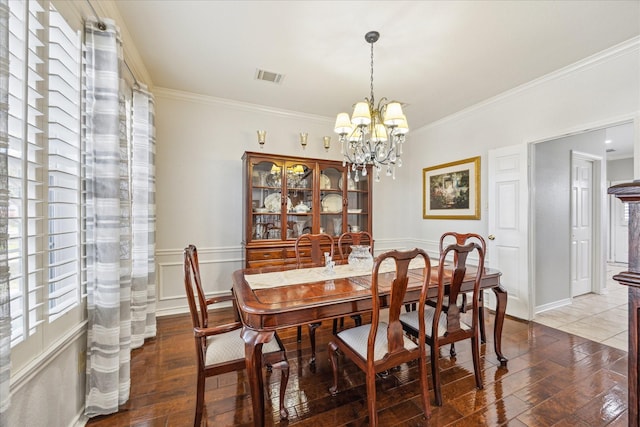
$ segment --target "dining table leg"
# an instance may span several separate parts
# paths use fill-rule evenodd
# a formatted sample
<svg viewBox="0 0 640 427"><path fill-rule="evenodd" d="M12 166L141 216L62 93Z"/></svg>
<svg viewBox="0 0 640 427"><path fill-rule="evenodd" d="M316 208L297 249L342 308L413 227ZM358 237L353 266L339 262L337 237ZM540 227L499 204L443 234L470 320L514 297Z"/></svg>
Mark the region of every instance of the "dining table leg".
<svg viewBox="0 0 640 427"><path fill-rule="evenodd" d="M274 331L256 331L243 326L241 336L245 343L245 356L247 375L249 380L252 403L254 426L259 427L264 426L264 391L262 369L262 350L263 344L270 341L274 336Z"/></svg>
<svg viewBox="0 0 640 427"><path fill-rule="evenodd" d="M492 288L497 300L496 309L494 331L494 349L501 366L507 366L508 359L503 355L501 341L505 315L507 302L507 292L501 285Z"/></svg>

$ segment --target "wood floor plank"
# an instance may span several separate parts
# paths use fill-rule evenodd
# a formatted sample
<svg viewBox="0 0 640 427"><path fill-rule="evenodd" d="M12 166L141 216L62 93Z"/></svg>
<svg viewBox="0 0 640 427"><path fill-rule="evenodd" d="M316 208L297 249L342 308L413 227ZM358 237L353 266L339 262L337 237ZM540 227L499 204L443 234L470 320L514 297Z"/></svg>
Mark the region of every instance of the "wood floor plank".
<svg viewBox="0 0 640 427"><path fill-rule="evenodd" d="M441 367L443 407L434 404L430 365L427 366L433 415L427 422L422 413L417 362L402 365L377 378L377 404L380 424L386 426L537 426L627 426L627 353L604 345L538 324L506 318L504 327L503 352L509 359L507 367L501 367L496 358L491 336L481 350L481 365L485 389L476 390L469 346L462 343L456 346L457 357L450 357L448 346L441 351ZM158 318L156 338L148 340L143 347L132 352L131 367L132 383L130 400L115 414L90 419L89 427L180 427L192 425L195 406L196 365L192 329L188 314ZM295 327L280 331L290 363L290 377L284 401L290 415L288 420L280 421L278 411L280 377L278 369L265 374L265 423L269 426L368 426L365 376L353 363L344 357L339 358L339 394L333 398L328 391L333 379L326 346L331 338L331 322L324 322L316 332L317 362L314 368L308 364L311 353L307 333L297 344ZM241 371L208 378L205 391L205 425L212 427L252 425L252 407L246 371ZM231 310L223 309L212 314L211 323L233 319ZM489 314L487 330L492 328L493 316Z"/></svg>

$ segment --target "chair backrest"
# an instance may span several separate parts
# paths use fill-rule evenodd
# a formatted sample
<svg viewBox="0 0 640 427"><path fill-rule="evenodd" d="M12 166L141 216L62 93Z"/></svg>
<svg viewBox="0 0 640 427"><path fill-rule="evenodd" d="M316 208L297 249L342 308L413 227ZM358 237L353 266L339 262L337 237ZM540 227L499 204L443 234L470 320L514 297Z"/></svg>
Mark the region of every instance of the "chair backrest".
<svg viewBox="0 0 640 427"><path fill-rule="evenodd" d="M361 245L365 244L370 246L370 252L373 256L374 252L374 241L370 233L363 231L359 232L346 232L340 235L338 242L338 247L340 259L345 260L347 259L350 252L350 245Z"/></svg>
<svg viewBox="0 0 640 427"><path fill-rule="evenodd" d="M438 270L438 295L435 310L434 319L438 319L443 308L444 297L448 295L449 301L457 301L458 295L461 294L461 286L467 275L467 260L470 254L477 250L477 255L478 263L476 268L473 285L473 295L472 299L473 313L477 313L479 305L479 297L481 278L483 273L485 254L481 244L476 242L471 242L465 245L452 244L443 249L440 255ZM452 334L461 331L460 322L460 308L455 303L448 306L446 313L447 317L447 334ZM472 315L472 329L477 331L479 315ZM451 267L445 266L445 260L450 253L453 253L453 264ZM438 336L437 328L439 322L433 322L433 327L432 336ZM468 292L471 290L467 289L463 292ZM444 292L448 289L448 293Z"/></svg>
<svg viewBox="0 0 640 427"><path fill-rule="evenodd" d="M380 273L380 268L384 262L390 260L395 263L395 272L389 273L393 275L389 299L387 336L388 346L387 357L391 357L395 354L405 351L402 325L399 320L409 281L408 273L410 262L414 259L422 257L424 261L424 268L421 281L421 295L419 308L420 338L424 343L424 313L427 291L431 275L431 265L429 256L424 250L416 248L411 250L403 251L394 250L386 252L376 257L372 273L372 282L371 286L372 298L372 318L371 327L368 339L367 354L369 360L373 360L375 342L380 316L379 286L387 286L387 278L386 273ZM380 280L383 275L385 276L384 283Z"/></svg>
<svg viewBox="0 0 640 427"><path fill-rule="evenodd" d="M199 267L197 248L193 245L189 245L184 251L184 277L185 289L189 306L192 322L194 328L208 328L208 318L206 297L202 288Z"/></svg>
<svg viewBox="0 0 640 427"><path fill-rule="evenodd" d="M329 252L332 259L334 255L334 241L333 237L325 233L314 234L306 233L308 234L303 234L296 239L294 248L295 248L297 268L306 267L318 267L324 265L324 252ZM303 248L307 248L306 243L309 243L310 252L310 256L308 259L303 252Z"/></svg>
<svg viewBox="0 0 640 427"><path fill-rule="evenodd" d="M486 243L483 237L477 234L473 233L444 232L440 238L439 249L439 253L442 253L447 241L455 241L456 244L460 245L464 245L471 241L475 241L480 244L481 247L486 257ZM456 255L454 251L454 258Z"/></svg>

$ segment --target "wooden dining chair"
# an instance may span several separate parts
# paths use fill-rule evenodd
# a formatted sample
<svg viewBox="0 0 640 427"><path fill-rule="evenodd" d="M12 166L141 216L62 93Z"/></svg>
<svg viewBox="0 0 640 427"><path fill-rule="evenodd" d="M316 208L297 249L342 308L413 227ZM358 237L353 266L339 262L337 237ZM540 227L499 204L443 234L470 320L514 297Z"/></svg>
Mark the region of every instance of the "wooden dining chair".
<svg viewBox="0 0 640 427"><path fill-rule="evenodd" d="M486 257L486 243L483 237L474 233L444 232L440 238L439 245L439 251L441 254L448 241L459 245L463 245L473 241L477 242L481 247ZM481 343L485 343L486 341L485 319L483 291L480 291L479 296L477 314L479 320ZM468 302L468 293L463 293L458 298L457 303L463 313L472 308L472 304ZM453 343L451 349L451 355L455 357L455 348ZM443 305L448 306L448 300L446 297ZM456 256L454 252L454 257Z"/></svg>
<svg viewBox="0 0 640 427"><path fill-rule="evenodd" d="M295 251L297 268L324 266L324 253L328 252L333 260L335 247L334 240L331 235L324 233L315 234L307 233L301 235L296 239L294 247ZM311 358L310 363L315 363L316 351L315 331L321 325L321 321L308 324L308 328L311 347ZM301 326L297 326L297 341L301 342ZM334 329L337 328L337 318L334 321Z"/></svg>
<svg viewBox="0 0 640 427"><path fill-rule="evenodd" d="M426 300L430 275L430 261L427 253L419 248L407 251L391 251L376 257L371 278L372 310L372 322L368 324L346 329L338 333L328 345L329 354L333 372L333 384L329 390L332 395L338 394L338 370L337 351L339 350L365 372L369 421L369 426L377 426L378 420L376 405L376 387L375 382L376 374L390 369L408 361L418 359L420 384L425 417L429 418L431 411L429 402L426 360L426 350L424 345L418 345L405 336L399 319L409 280L407 275L410 262L416 258L423 258L425 265L421 281L421 293L417 321L419 342L426 342L425 318ZM379 288L390 287L388 299L389 311L387 323L380 320L380 307ZM395 263L395 271L390 279L386 274L380 273L380 267L387 259Z"/></svg>
<svg viewBox="0 0 640 427"><path fill-rule="evenodd" d="M435 307L428 305L418 307L424 309L423 315L418 311L411 311L400 315L400 321L404 329L411 335L418 338L420 343L424 342L430 346L430 355L435 401L438 406L442 405L441 385L439 367L440 347L467 339L471 341L472 356L477 389L483 389L482 373L480 369L480 351L479 320L478 316L472 316L471 325L465 323L461 317L460 307L456 304L451 304L445 311L444 301L447 294L452 301L456 301L458 296L461 292L461 285L467 273L466 261L469 255L476 251L478 256L478 265L474 274L472 302L472 309L477 312L479 305L480 284L484 265L484 252L480 244L472 242L465 245L453 244L448 246L441 252L438 267L438 292ZM454 261L452 267L445 266L445 260L450 253L454 254ZM423 326L423 321L426 328L424 339L420 338L420 330Z"/></svg>
<svg viewBox="0 0 640 427"><path fill-rule="evenodd" d="M370 252L373 256L374 252L374 241L370 233L363 231L359 232L346 232L341 234L338 240L338 248L340 259L345 262L348 260L348 256L350 252L350 245L366 245L370 246Z"/></svg>
<svg viewBox="0 0 640 427"><path fill-rule="evenodd" d="M348 262L348 256L351 251L351 245L368 245L370 254L374 257L374 241L371 234L362 230L361 232L346 232L341 234L337 243L340 259L344 262ZM354 321L356 326L360 326L362 322L360 314L350 316ZM344 328L344 318L340 318L340 328ZM334 321L334 327L333 334L337 334L337 325Z"/></svg>
<svg viewBox="0 0 640 427"><path fill-rule="evenodd" d="M232 294L207 298L202 287L197 251L195 245L189 245L184 251L184 283L192 321L197 357L197 384L196 407L194 422L194 427L200 427L204 408L205 381L208 377L245 369L245 343L240 334L241 324L237 310L235 313L236 321L224 324L209 325L208 311L213 305L227 301L232 301L235 309L235 299ZM263 349L263 363L271 368L281 369L281 377L279 401L279 410L281 418L287 418L288 414L284 404L284 399L289 373L289 366L284 347L278 335L274 334L276 338L264 344Z"/></svg>

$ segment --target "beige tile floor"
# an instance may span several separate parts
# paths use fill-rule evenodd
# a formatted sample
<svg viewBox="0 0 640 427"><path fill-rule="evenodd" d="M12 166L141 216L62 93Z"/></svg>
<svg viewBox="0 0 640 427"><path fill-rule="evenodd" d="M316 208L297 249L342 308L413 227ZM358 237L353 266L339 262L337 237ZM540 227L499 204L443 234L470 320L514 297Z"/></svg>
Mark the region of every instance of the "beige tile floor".
<svg viewBox="0 0 640 427"><path fill-rule="evenodd" d="M627 288L612 279L613 274L627 270L626 264L608 264L607 271L607 293L600 295L591 293L574 298L571 305L543 312L535 315L534 321L542 324L623 350L628 352L627 329L628 323Z"/></svg>

